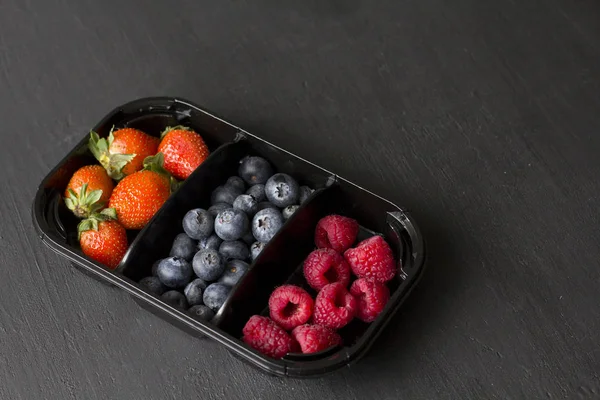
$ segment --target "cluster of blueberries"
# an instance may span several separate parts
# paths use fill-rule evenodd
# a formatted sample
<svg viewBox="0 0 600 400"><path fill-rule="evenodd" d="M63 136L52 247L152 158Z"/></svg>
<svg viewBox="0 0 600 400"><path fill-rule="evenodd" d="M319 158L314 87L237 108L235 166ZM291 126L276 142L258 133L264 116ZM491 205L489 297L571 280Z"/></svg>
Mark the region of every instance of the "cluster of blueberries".
<svg viewBox="0 0 600 400"><path fill-rule="evenodd" d="M207 209L197 208L187 211L182 222L183 232L177 235L173 242L169 256L154 263L151 276L143 278L139 284L173 306L186 309L193 315L205 320L211 320L226 300L232 287L243 277L250 267L248 263L256 259L264 247L275 235L287 220L312 193L314 189L299 185L295 179L284 173L275 173L270 163L262 157L248 156L240 161L238 176L231 176L225 184L216 188L211 195L211 206Z"/></svg>

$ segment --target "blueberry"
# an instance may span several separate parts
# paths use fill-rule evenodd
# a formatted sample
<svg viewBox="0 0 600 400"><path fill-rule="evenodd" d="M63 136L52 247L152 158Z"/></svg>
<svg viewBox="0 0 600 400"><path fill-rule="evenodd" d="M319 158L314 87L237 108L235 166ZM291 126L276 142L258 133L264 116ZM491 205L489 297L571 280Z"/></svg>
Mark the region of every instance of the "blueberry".
<svg viewBox="0 0 600 400"><path fill-rule="evenodd" d="M194 257L192 263L195 274L200 278L206 281L213 281L219 278L223 273L225 266L224 260L217 251L210 249L206 249L198 252Z"/></svg>
<svg viewBox="0 0 600 400"><path fill-rule="evenodd" d="M159 263L164 259L159 259L155 261L152 266L151 271L152 276L157 276L157 272Z"/></svg>
<svg viewBox="0 0 600 400"><path fill-rule="evenodd" d="M157 270L157 276L164 285L170 288L184 287L190 280L193 273L191 265L185 259L176 257L169 257L162 260L159 264Z"/></svg>
<svg viewBox="0 0 600 400"><path fill-rule="evenodd" d="M265 185L263 184L258 184L251 186L245 193L251 196L258 202L266 201L265 189Z"/></svg>
<svg viewBox="0 0 600 400"><path fill-rule="evenodd" d="M264 184L274 173L273 169L268 161L261 157L249 156L241 160L238 172L239 176L244 179L244 181L250 185L260 184Z"/></svg>
<svg viewBox="0 0 600 400"><path fill-rule="evenodd" d="M299 185L291 176L283 173L279 173L272 176L265 185L265 192L267 199L275 205L282 208L290 205L297 204L299 197Z"/></svg>
<svg viewBox="0 0 600 400"><path fill-rule="evenodd" d="M279 210L277 206L276 206L270 202L266 201L262 202L260 202L257 207L257 212L265 209L272 208L276 210Z"/></svg>
<svg viewBox="0 0 600 400"><path fill-rule="evenodd" d="M220 238L215 234L214 234L206 238L199 241L197 246L197 250L209 249L218 250L223 240Z"/></svg>
<svg viewBox="0 0 600 400"><path fill-rule="evenodd" d="M215 221L215 232L222 240L237 240L244 236L249 227L249 221L247 216L243 211L232 209L228 209L218 214Z"/></svg>
<svg viewBox="0 0 600 400"><path fill-rule="evenodd" d="M196 305L191 307L188 311L190 313L194 316L199 318L200 319L206 321L211 321L215 314L214 313L211 309L204 305Z"/></svg>
<svg viewBox="0 0 600 400"><path fill-rule="evenodd" d="M164 293L161 297L162 300L171 305L175 307L186 309L188 306L186 298L182 293L176 290L171 290Z"/></svg>
<svg viewBox="0 0 600 400"><path fill-rule="evenodd" d="M244 260L249 257L249 250L247 245L243 242L239 240L234 241L223 241L219 249L219 254L226 260L233 259Z"/></svg>
<svg viewBox="0 0 600 400"><path fill-rule="evenodd" d="M244 242L248 245L250 245L256 240L253 235L250 229L241 239Z"/></svg>
<svg viewBox="0 0 600 400"><path fill-rule="evenodd" d="M273 236L277 233L284 223L282 215L278 210L272 208L268 208L258 212L254 217L252 223L252 232L255 238L259 241L265 243L271 240Z"/></svg>
<svg viewBox="0 0 600 400"><path fill-rule="evenodd" d="M213 311L217 312L227 299L230 291L230 287L221 283L213 283L207 287L204 291L203 300L205 305L212 309Z"/></svg>
<svg viewBox="0 0 600 400"><path fill-rule="evenodd" d="M202 296L203 291L207 286L206 282L199 278L197 278L191 282L186 286L184 290L184 294L186 298L189 305L192 306L202 304L203 301Z"/></svg>
<svg viewBox="0 0 600 400"><path fill-rule="evenodd" d="M150 276L144 278L138 283L143 287L149 292L158 296L162 295L165 292L166 288L156 276Z"/></svg>
<svg viewBox="0 0 600 400"><path fill-rule="evenodd" d="M185 259L186 261L190 261L195 253L196 245L196 241L191 238L185 233L179 233L176 237L172 245L171 250L169 255L172 257L177 257Z"/></svg>
<svg viewBox="0 0 600 400"><path fill-rule="evenodd" d="M214 217L207 211L200 208L189 210L186 214L185 214L182 225L185 232L190 238L198 240L209 236L212 234L214 226Z"/></svg>
<svg viewBox="0 0 600 400"><path fill-rule="evenodd" d="M208 211L213 217L214 219L221 212L227 209L232 208L232 204L222 203L216 203L209 208Z"/></svg>
<svg viewBox="0 0 600 400"><path fill-rule="evenodd" d="M229 186L238 191L243 193L246 188L246 186L244 182L240 177L236 176L231 176L227 181L225 185L225 186Z"/></svg>
<svg viewBox="0 0 600 400"><path fill-rule="evenodd" d="M237 260L230 260L226 265L225 270L223 274L220 278L218 282L223 284L229 286L233 287L243 276L248 270L249 266L245 261Z"/></svg>
<svg viewBox="0 0 600 400"><path fill-rule="evenodd" d="M254 261L262 251L265 247L265 243L256 241L250 247L251 257L252 261Z"/></svg>
<svg viewBox="0 0 600 400"><path fill-rule="evenodd" d="M284 219L285 220L289 219L297 210L300 206L298 205L292 205L284 208L282 212L282 215Z"/></svg>
<svg viewBox="0 0 600 400"><path fill-rule="evenodd" d="M302 204L303 204L314 191L313 189L307 186L300 186L299 191L299 203Z"/></svg>
<svg viewBox="0 0 600 400"><path fill-rule="evenodd" d="M233 208L245 212L251 218L257 211L258 202L250 195L243 194L238 196L235 200L233 204Z"/></svg>
<svg viewBox="0 0 600 400"><path fill-rule="evenodd" d="M232 205L234 201L237 196L244 192L237 190L237 188L230 186L218 186L213 192L211 196L211 205L214 205L218 203L226 203Z"/></svg>

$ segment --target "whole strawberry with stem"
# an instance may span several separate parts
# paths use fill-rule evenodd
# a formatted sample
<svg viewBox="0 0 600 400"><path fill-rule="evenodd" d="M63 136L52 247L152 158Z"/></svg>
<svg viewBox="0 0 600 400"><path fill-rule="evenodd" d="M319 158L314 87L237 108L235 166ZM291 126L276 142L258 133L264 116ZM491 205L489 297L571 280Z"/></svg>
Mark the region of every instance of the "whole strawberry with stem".
<svg viewBox="0 0 600 400"><path fill-rule="evenodd" d="M142 229L162 206L170 196L173 182L172 178L168 172L162 167L163 163L163 156L161 152L156 155L147 157L144 162L144 169L127 176L120 181L114 189L109 202L109 207L114 208L117 213L119 222L127 229L132 229L137 230Z"/></svg>
<svg viewBox="0 0 600 400"><path fill-rule="evenodd" d="M161 136L161 141L158 147L158 152L164 153L164 168L172 174L176 178L180 180L184 180L208 157L209 153L208 147L201 136L190 128L184 126L166 127Z"/></svg>
<svg viewBox="0 0 600 400"><path fill-rule="evenodd" d="M112 128L107 138L100 138L96 132L91 132L88 147L94 156L106 170L109 176L115 180L119 180L142 169L145 158L156 154L158 149L159 139L134 128L124 128L116 130Z"/></svg>
<svg viewBox="0 0 600 400"><path fill-rule="evenodd" d="M78 225L78 237L81 249L85 255L106 266L110 269L115 269L119 264L126 252L128 247L127 236L125 228L117 221L116 210L107 208L98 213L94 213L87 218L81 221Z"/></svg>
<svg viewBox="0 0 600 400"><path fill-rule="evenodd" d="M110 178L104 168L98 165L89 165L78 169L72 176L65 190L64 199L66 205L78 218L87 218L93 213L99 211L106 206L112 193L114 186L112 179Z"/></svg>

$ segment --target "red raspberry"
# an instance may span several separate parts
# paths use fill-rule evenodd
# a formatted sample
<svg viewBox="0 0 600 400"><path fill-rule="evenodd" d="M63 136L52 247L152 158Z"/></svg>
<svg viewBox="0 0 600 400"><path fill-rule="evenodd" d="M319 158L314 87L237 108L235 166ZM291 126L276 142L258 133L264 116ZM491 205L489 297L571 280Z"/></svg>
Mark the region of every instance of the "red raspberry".
<svg viewBox="0 0 600 400"><path fill-rule="evenodd" d="M320 325L334 329L338 329L343 327L349 323L355 315L357 304L356 300L340 282L327 285L321 289L316 298L314 314L314 323Z"/></svg>
<svg viewBox="0 0 600 400"><path fill-rule="evenodd" d="M257 315L253 315L248 321L243 329L243 341L253 348L266 355L275 358L281 358L290 352L296 352L299 346L297 342L282 328L269 318Z"/></svg>
<svg viewBox="0 0 600 400"><path fill-rule="evenodd" d="M270 318L286 330L291 330L296 327L305 323L309 320L313 312L314 302L310 295L303 289L297 286L291 285L283 285L274 290L271 295L268 301L270 313Z"/></svg>
<svg viewBox="0 0 600 400"><path fill-rule="evenodd" d="M315 235L315 243L318 248L331 248L340 253L349 248L356 240L359 230L359 225L356 220L346 217L338 215L330 215L321 219L316 226Z"/></svg>
<svg viewBox="0 0 600 400"><path fill-rule="evenodd" d="M307 283L314 289L318 291L328 284L336 282L342 283L344 287L348 286L350 279L350 267L343 256L331 249L325 248L315 250L308 255L304 262L303 269Z"/></svg>
<svg viewBox="0 0 600 400"><path fill-rule="evenodd" d="M344 256L356 276L360 278L367 278L383 283L392 279L395 275L396 271L394 257L391 249L383 237L376 235L359 243L356 247L345 251Z"/></svg>
<svg viewBox="0 0 600 400"><path fill-rule="evenodd" d="M385 284L378 282L361 278L353 282L350 289L350 293L354 296L357 301L357 309L356 316L364 322L373 322L388 302L390 295L389 290Z"/></svg>
<svg viewBox="0 0 600 400"><path fill-rule="evenodd" d="M303 353L314 353L322 351L336 345L341 345L342 341L341 337L335 331L323 326L306 324L296 327L292 332L292 336L299 344Z"/></svg>

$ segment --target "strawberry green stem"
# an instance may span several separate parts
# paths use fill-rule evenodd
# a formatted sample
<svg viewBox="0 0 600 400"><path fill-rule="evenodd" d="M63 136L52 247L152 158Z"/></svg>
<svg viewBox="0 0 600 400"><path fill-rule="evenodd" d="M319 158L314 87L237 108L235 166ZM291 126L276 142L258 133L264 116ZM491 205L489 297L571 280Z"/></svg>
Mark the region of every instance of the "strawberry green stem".
<svg viewBox="0 0 600 400"><path fill-rule="evenodd" d="M99 201L103 193L103 190L95 190L88 193L88 184L84 183L80 189L80 193L76 194L72 189L68 189L69 196L64 199L66 207L70 210L79 218L87 218L94 213L99 212L104 207L104 203Z"/></svg>
<svg viewBox="0 0 600 400"><path fill-rule="evenodd" d="M110 148L114 140L113 128L110 132L108 138L100 138L96 132L92 131L90 133L90 139L87 146L94 156L105 169L110 177L116 180L121 180L124 176L122 169L134 158L136 154L127 154L111 153Z"/></svg>

